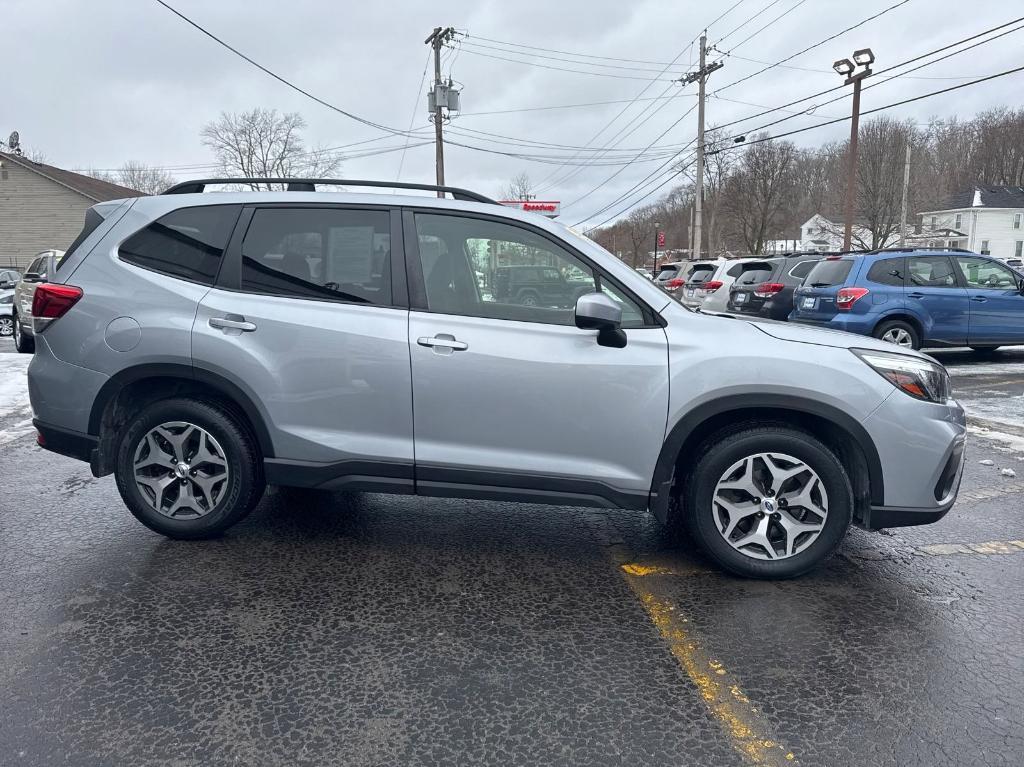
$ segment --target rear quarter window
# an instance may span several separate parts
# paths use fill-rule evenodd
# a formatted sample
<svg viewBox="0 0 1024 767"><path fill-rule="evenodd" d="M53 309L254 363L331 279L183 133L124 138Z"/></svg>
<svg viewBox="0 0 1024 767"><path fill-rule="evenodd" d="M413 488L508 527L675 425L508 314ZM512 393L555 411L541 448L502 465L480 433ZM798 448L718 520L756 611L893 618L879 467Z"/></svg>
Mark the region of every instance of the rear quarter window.
<svg viewBox="0 0 1024 767"><path fill-rule="evenodd" d="M86 211L83 227L79 234L66 250L64 254L56 264L55 268L58 270L79 247L105 219L94 207Z"/></svg>
<svg viewBox="0 0 1024 767"><path fill-rule="evenodd" d="M867 280L879 284L894 286L903 286L904 282L904 258L893 258L891 259L883 259L875 262L870 268L867 274Z"/></svg>
<svg viewBox="0 0 1024 767"><path fill-rule="evenodd" d="M211 205L185 208L169 213L127 239L119 248L119 256L123 261L151 271L205 285L212 285L216 278L228 240L239 214L240 205Z"/></svg>
<svg viewBox="0 0 1024 767"><path fill-rule="evenodd" d="M805 285L812 287L830 287L844 283L849 275L853 265L853 259L847 259L829 260L817 261L806 277Z"/></svg>
<svg viewBox="0 0 1024 767"><path fill-rule="evenodd" d="M807 260L805 261L797 262L789 271L789 276L797 280L802 280L806 277L817 262L814 260Z"/></svg>

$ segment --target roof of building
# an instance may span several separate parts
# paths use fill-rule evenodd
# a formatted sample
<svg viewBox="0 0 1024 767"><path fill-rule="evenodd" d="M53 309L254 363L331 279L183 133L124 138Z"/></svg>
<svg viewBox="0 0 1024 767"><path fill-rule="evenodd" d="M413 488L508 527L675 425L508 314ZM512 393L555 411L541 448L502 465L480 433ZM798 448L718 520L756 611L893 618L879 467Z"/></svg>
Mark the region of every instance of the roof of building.
<svg viewBox="0 0 1024 767"><path fill-rule="evenodd" d="M85 175L30 160L24 156L0 152L0 160L10 161L37 174L88 198L96 202L101 202L129 197L146 196L143 192Z"/></svg>
<svg viewBox="0 0 1024 767"><path fill-rule="evenodd" d="M984 207L993 208L1024 208L1024 187L1016 186L1000 186L996 187L976 187L955 193L948 198L944 207L934 212Z"/></svg>

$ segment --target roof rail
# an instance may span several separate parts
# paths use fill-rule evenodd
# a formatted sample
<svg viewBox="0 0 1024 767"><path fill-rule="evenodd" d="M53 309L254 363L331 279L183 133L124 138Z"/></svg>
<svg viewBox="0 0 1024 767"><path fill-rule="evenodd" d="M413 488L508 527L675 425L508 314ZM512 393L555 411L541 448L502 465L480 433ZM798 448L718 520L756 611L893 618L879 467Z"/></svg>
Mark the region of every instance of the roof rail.
<svg viewBox="0 0 1024 767"><path fill-rule="evenodd" d="M316 191L316 185L339 185L404 189L410 189L449 193L455 200L470 201L498 205L496 201L474 192L462 188L405 182L378 181L370 180L303 178L267 178L231 177L198 179L178 183L165 190L162 195L200 193L209 185L236 184L267 184L271 183L287 185L287 191Z"/></svg>
<svg viewBox="0 0 1024 767"><path fill-rule="evenodd" d="M961 248L937 246L923 246L911 247L901 247L881 248L865 252L868 253L886 253L909 252L925 251L942 252L974 253L975 252L965 248Z"/></svg>

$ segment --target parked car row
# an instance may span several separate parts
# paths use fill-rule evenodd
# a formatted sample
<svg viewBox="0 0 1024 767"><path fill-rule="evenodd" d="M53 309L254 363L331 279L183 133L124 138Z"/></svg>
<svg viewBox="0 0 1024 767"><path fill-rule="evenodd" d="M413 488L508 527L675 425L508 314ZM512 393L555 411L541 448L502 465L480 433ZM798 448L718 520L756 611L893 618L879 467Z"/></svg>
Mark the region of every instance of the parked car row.
<svg viewBox="0 0 1024 767"><path fill-rule="evenodd" d="M655 281L690 308L708 312L726 312L807 324L866 335L909 348L965 346L990 351L1003 345L1024 343L1024 271L1008 262L962 250L934 249L887 249L878 251L835 254L791 254L767 258L724 259L665 265Z"/></svg>
<svg viewBox="0 0 1024 767"><path fill-rule="evenodd" d="M37 286L47 281L56 271L56 267L64 253L62 250L50 249L37 254L15 284L12 299L10 322L11 330L17 351L30 354L34 349L34 335L31 310ZM0 320L0 332L4 328Z"/></svg>

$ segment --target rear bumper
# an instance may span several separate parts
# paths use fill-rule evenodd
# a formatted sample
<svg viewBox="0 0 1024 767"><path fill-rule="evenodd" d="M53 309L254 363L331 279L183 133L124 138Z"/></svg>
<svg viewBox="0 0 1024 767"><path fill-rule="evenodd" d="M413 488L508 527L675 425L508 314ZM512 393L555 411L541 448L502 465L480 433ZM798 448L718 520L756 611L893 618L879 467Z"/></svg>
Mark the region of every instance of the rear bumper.
<svg viewBox="0 0 1024 767"><path fill-rule="evenodd" d="M46 450L89 463L92 462L98 446L98 438L92 435L66 429L45 423L36 418L32 422L38 433L37 443Z"/></svg>
<svg viewBox="0 0 1024 767"><path fill-rule="evenodd" d="M788 317L789 321L795 323L864 335L871 335L874 325L874 318L853 314L839 314L827 319L804 318L793 312Z"/></svg>

